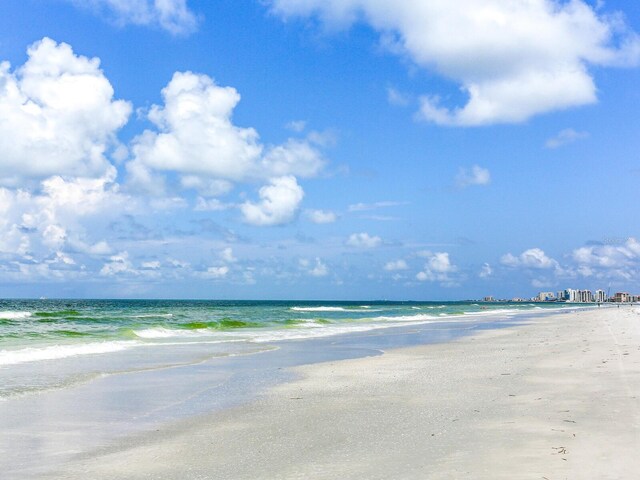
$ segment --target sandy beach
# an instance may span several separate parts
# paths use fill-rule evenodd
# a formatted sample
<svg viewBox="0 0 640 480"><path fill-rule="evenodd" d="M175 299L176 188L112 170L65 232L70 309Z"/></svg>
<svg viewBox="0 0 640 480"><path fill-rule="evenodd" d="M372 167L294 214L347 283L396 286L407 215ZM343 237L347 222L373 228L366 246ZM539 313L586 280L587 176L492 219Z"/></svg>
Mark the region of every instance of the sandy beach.
<svg viewBox="0 0 640 480"><path fill-rule="evenodd" d="M272 388L247 405L176 423L143 435L136 435L76 459L45 478L208 479L236 478L245 479L334 479L347 478L370 479L633 479L640 470L640 314L636 306L584 310L537 318L521 326L483 332L448 343L391 350L379 356L309 365L294 369L297 379Z"/></svg>

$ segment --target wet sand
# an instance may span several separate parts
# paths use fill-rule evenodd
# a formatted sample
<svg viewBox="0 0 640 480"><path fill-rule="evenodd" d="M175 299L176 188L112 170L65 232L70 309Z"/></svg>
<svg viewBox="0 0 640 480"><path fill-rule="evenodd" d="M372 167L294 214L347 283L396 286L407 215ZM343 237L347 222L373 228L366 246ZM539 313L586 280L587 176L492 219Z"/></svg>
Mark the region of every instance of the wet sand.
<svg viewBox="0 0 640 480"><path fill-rule="evenodd" d="M637 306L586 310L536 318L524 326L486 331L448 343L391 350L380 356L314 364L293 369L298 379L271 388L249 404L167 425L152 432L123 439L116 444L87 453L42 478L141 479L433 479L635 479L640 471L640 332L640 310Z"/></svg>

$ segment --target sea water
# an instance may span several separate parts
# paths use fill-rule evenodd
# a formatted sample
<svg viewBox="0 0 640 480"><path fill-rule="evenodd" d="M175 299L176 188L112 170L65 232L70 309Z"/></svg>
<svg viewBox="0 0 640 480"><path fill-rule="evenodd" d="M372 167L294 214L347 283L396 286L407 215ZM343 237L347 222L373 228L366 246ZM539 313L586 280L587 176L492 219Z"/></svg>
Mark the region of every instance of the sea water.
<svg viewBox="0 0 640 480"><path fill-rule="evenodd" d="M345 302L131 300L0 300L0 400L54 388L61 388L110 374L201 362L211 358L259 353L273 348L278 343L412 325L470 322L477 322L483 318L507 318L529 312L577 307L567 304L443 302Z"/></svg>

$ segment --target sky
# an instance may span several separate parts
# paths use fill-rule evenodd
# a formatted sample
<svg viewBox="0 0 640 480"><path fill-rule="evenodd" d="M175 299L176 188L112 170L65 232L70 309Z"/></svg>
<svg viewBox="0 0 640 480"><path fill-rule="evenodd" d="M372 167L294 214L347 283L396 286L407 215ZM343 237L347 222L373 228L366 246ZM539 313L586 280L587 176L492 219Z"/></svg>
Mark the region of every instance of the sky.
<svg viewBox="0 0 640 480"><path fill-rule="evenodd" d="M630 0L396 0L4 0L0 6L0 297L125 298L445 300L526 297L567 288L640 292L640 3Z"/></svg>

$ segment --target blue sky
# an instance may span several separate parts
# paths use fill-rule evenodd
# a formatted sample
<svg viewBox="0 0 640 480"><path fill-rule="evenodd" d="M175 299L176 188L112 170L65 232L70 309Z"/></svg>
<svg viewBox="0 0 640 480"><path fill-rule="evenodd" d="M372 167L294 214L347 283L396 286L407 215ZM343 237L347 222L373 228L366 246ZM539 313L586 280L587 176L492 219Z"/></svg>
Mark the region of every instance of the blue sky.
<svg viewBox="0 0 640 480"><path fill-rule="evenodd" d="M9 0L0 7L0 297L130 297L298 299L402 299L425 300L528 296L569 287L640 292L640 224L639 203L640 5L630 1L480 0L435 1L321 0L127 0Z"/></svg>

